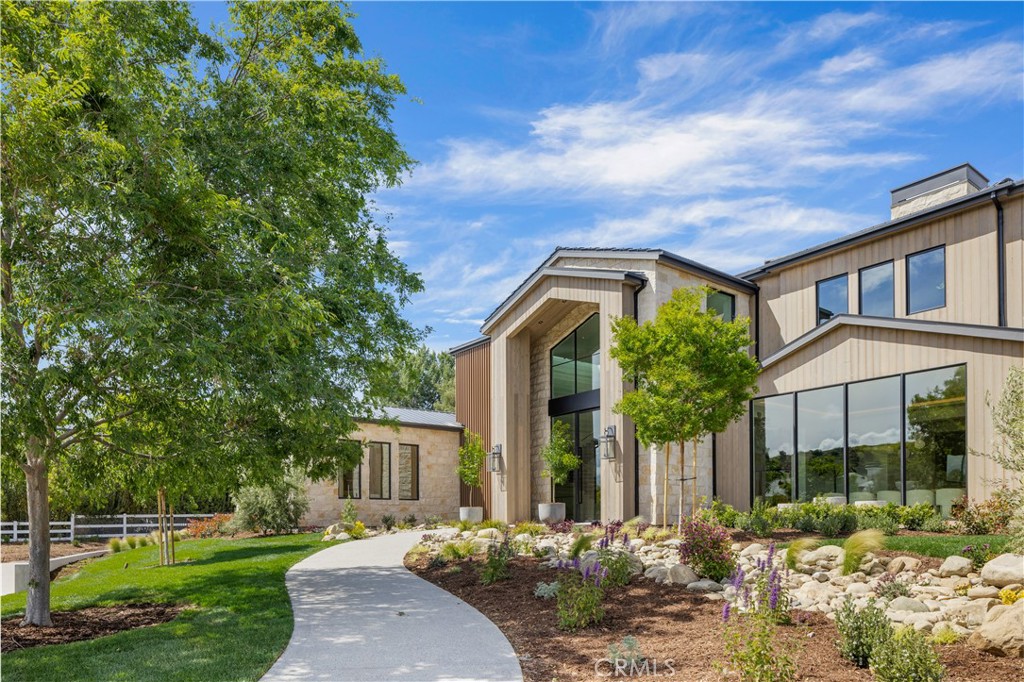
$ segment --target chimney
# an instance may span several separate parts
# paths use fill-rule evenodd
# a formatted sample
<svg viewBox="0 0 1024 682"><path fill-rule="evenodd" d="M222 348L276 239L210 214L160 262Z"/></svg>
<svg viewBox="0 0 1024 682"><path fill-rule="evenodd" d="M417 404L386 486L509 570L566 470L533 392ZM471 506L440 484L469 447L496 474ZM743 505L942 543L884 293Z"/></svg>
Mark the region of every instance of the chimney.
<svg viewBox="0 0 1024 682"><path fill-rule="evenodd" d="M891 195L891 219L896 219L919 212L985 188L989 183L988 179L968 163L966 163L892 190Z"/></svg>

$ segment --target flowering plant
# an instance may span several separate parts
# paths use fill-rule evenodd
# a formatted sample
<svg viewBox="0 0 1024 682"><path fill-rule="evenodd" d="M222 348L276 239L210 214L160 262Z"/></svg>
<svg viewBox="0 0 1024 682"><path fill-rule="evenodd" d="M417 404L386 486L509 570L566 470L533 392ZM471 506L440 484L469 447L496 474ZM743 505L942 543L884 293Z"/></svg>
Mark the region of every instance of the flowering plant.
<svg viewBox="0 0 1024 682"><path fill-rule="evenodd" d="M791 598L783 582L786 571L775 564L776 549L774 543L771 543L766 557L757 560L754 573L753 588L747 583L747 575L741 567L737 567L729 583L735 590L737 607L742 611L757 616L762 616L776 623L789 622L789 611L791 604ZM723 609L723 620L728 621L731 607L728 601Z"/></svg>
<svg viewBox="0 0 1024 682"><path fill-rule="evenodd" d="M681 562L687 564L698 574L718 582L732 574L736 566L735 558L731 550L731 542L728 532L722 527L695 517L683 520L680 526L682 539L679 549Z"/></svg>
<svg viewBox="0 0 1024 682"><path fill-rule="evenodd" d="M604 616L604 610L601 604L604 594L603 583L608 574L607 569L599 561L588 563L581 568L581 561L577 558L570 561L560 560L556 566L561 569L571 569L567 574L558 580L558 589L556 595L556 602L558 618L558 627L563 630L574 631L600 621Z"/></svg>
<svg viewBox="0 0 1024 682"><path fill-rule="evenodd" d="M963 548L962 555L971 560L972 564L975 569L980 569L992 556L989 543L978 545L968 545Z"/></svg>

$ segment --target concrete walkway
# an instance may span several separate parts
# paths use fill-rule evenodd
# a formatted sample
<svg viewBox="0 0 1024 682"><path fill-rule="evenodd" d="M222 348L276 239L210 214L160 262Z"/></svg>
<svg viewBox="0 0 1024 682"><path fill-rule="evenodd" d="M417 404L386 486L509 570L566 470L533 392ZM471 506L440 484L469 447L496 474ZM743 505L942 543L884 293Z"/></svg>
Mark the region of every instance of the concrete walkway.
<svg viewBox="0 0 1024 682"><path fill-rule="evenodd" d="M285 652L263 678L263 682L308 681L346 682L396 680L413 682L474 680L519 682L523 678L515 651L500 630L477 610L447 592L409 572L403 565L404 554L420 540L421 532L409 532L344 543L316 553L291 568L285 576L295 619L294 631Z"/></svg>

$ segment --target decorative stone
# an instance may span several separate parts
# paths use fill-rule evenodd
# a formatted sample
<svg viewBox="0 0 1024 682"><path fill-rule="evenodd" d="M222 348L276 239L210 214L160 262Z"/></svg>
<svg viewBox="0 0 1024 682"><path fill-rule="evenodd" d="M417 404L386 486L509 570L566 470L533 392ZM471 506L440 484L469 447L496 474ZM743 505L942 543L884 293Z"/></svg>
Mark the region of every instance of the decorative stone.
<svg viewBox="0 0 1024 682"><path fill-rule="evenodd" d="M339 541L348 540L352 538L348 533L342 532L338 532L334 537L334 539Z"/></svg>
<svg viewBox="0 0 1024 682"><path fill-rule="evenodd" d="M913 613L905 618L903 621L904 624L913 626L916 630L930 632L934 624L943 618L940 613Z"/></svg>
<svg viewBox="0 0 1024 682"><path fill-rule="evenodd" d="M864 596L871 592L870 586L865 583L859 582L854 582L846 587L846 594L857 596Z"/></svg>
<svg viewBox="0 0 1024 682"><path fill-rule="evenodd" d="M668 567L660 565L655 565L647 569L644 573L645 577L655 580L655 582L660 583L667 582L669 571Z"/></svg>
<svg viewBox="0 0 1024 682"><path fill-rule="evenodd" d="M829 582L830 578L827 572L818 571L818 572L813 573L812 578L820 583L825 583Z"/></svg>
<svg viewBox="0 0 1024 682"><path fill-rule="evenodd" d="M674 564L668 570L668 574L667 581L674 584L688 585L696 582L700 580L698 574L685 564Z"/></svg>
<svg viewBox="0 0 1024 682"><path fill-rule="evenodd" d="M905 571L917 571L920 567L921 563L919 559L913 557L903 556L892 558L887 567L887 572L894 574L898 574Z"/></svg>
<svg viewBox="0 0 1024 682"><path fill-rule="evenodd" d="M982 624L968 640L967 644L992 654L1017 658L1024 658L1024 600L1018 600L1013 606L1000 613L998 617Z"/></svg>
<svg viewBox="0 0 1024 682"><path fill-rule="evenodd" d="M323 542L334 541L336 537L334 534L326 534L322 539Z"/></svg>
<svg viewBox="0 0 1024 682"><path fill-rule="evenodd" d="M485 528L477 531L476 536L479 538L492 539L496 539L500 537L500 532L495 528Z"/></svg>
<svg viewBox="0 0 1024 682"><path fill-rule="evenodd" d="M929 611L928 607L920 601L912 598L900 596L892 600L889 605L889 608L894 611L908 611L924 613Z"/></svg>
<svg viewBox="0 0 1024 682"><path fill-rule="evenodd" d="M716 581L704 579L689 583L686 587L688 591L700 593L715 592L723 591L723 586Z"/></svg>
<svg viewBox="0 0 1024 682"><path fill-rule="evenodd" d="M747 557L752 556L757 554L765 549L763 545L758 543L752 543L740 552L740 557Z"/></svg>
<svg viewBox="0 0 1024 682"><path fill-rule="evenodd" d="M988 610L1001 603L995 599L986 598L971 600L965 603L958 603L950 607L946 612L949 619L969 628L981 625L984 621Z"/></svg>
<svg viewBox="0 0 1024 682"><path fill-rule="evenodd" d="M631 551L635 552L645 547L646 543L643 539L636 538L638 539L632 539L629 544Z"/></svg>
<svg viewBox="0 0 1024 682"><path fill-rule="evenodd" d="M939 576L944 578L955 576L966 576L972 571L972 564L971 560L961 556L955 555L951 555L945 559L939 570Z"/></svg>
<svg viewBox="0 0 1024 682"><path fill-rule="evenodd" d="M1024 555L1006 553L999 556L986 563L981 572L981 578L985 583L999 587L1004 587L1016 583L1024 583Z"/></svg>
<svg viewBox="0 0 1024 682"><path fill-rule="evenodd" d="M987 586L983 585L981 586L973 587L968 590L967 595L970 599L993 598L998 598L999 592L999 588L992 586Z"/></svg>

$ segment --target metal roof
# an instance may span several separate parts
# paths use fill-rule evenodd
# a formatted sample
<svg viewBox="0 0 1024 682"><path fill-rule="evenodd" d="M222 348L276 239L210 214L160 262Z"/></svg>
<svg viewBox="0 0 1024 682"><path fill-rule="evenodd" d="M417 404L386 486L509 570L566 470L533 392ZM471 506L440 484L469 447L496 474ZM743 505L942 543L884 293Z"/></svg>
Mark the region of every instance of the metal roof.
<svg viewBox="0 0 1024 682"><path fill-rule="evenodd" d="M394 421L403 426L409 426L455 430L462 430L463 425L458 422L454 413L396 407L384 407L375 412L372 417L362 421Z"/></svg>
<svg viewBox="0 0 1024 682"><path fill-rule="evenodd" d="M460 352L467 351L471 349L490 342L490 336L481 336L477 338L452 347L448 349L449 354L456 354Z"/></svg>

